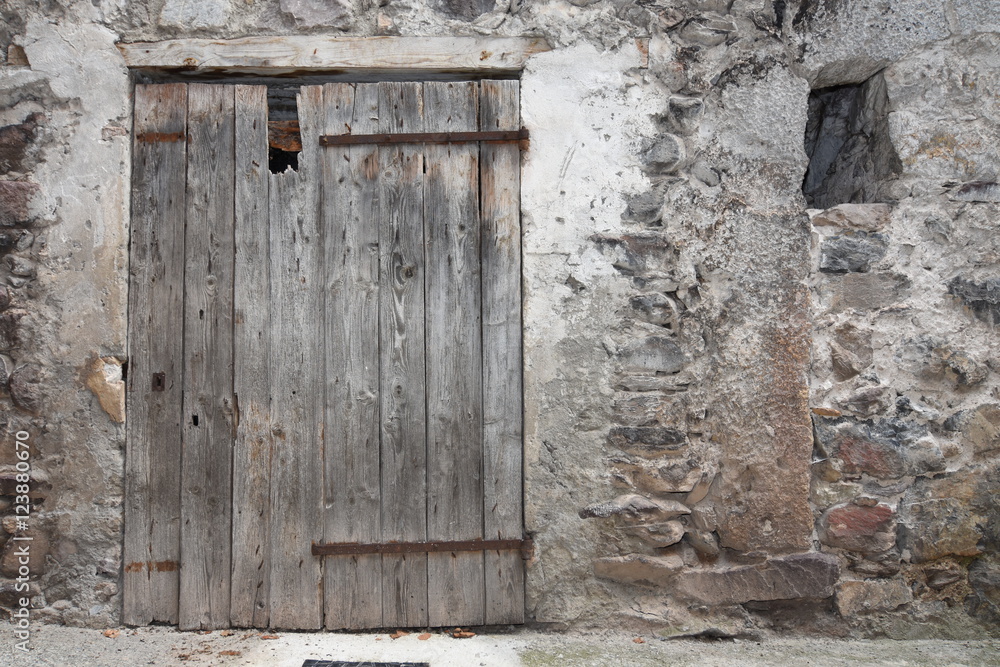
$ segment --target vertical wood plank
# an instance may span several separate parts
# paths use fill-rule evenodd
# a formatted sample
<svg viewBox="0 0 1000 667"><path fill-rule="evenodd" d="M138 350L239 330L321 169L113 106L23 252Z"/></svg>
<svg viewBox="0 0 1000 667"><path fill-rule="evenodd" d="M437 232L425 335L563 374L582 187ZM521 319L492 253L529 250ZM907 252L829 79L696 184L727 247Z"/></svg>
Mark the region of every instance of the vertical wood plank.
<svg viewBox="0 0 1000 667"><path fill-rule="evenodd" d="M424 541L427 536L425 495L426 491L424 285L422 154L420 146L398 145L379 147L379 162L382 172L379 193L380 292L381 440L382 541ZM427 622L427 554L383 555L383 622L385 626L425 626ZM423 100L421 83L379 83L379 132L419 132L424 130Z"/></svg>
<svg viewBox="0 0 1000 667"><path fill-rule="evenodd" d="M236 439L233 454L233 494L231 624L238 627L267 627L269 618L269 586L270 564L269 532L270 510L270 472L272 445L270 414L270 255L268 213L268 182L267 89L263 86L236 86L235 91L235 194L234 389L237 411Z"/></svg>
<svg viewBox="0 0 1000 667"><path fill-rule="evenodd" d="M321 148L323 170L322 201L325 251L326 289L325 325L326 385L325 542L378 542L381 537L379 390L379 256L377 176L379 171L377 146L357 146ZM324 561L325 623L328 629L382 628L381 556L370 555L325 557ZM378 131L378 84L332 84L324 85L325 134L373 133Z"/></svg>
<svg viewBox="0 0 1000 667"><path fill-rule="evenodd" d="M428 540L461 540L483 538L482 366L478 144L425 145L424 214L426 258L427 503ZM481 552L431 553L428 557L429 625L481 625L484 621L484 556ZM477 129L478 86L473 82L425 82L425 131L473 131Z"/></svg>
<svg viewBox="0 0 1000 667"><path fill-rule="evenodd" d="M322 335L323 274L321 264L323 242L319 222L318 182L320 177L318 137L323 104L320 85L301 88L298 103L303 150L299 156L299 170L271 175L270 188L272 311L272 415L275 446L272 462L271 493L271 523L270 627L292 629L317 629L322 627L322 588L320 560L311 554L311 544L322 539L323 484L324 354Z"/></svg>
<svg viewBox="0 0 1000 667"><path fill-rule="evenodd" d="M232 372L234 223L234 91L232 86L190 84L188 94L188 147L184 330L184 413L181 491L181 556L179 622L181 629L228 627L230 619L231 532L231 461L234 430L233 417Z"/></svg>
<svg viewBox="0 0 1000 667"><path fill-rule="evenodd" d="M176 623L178 618L178 565L180 558L180 488L183 294L187 86L183 84L137 85L135 91L129 298L127 436L125 468L123 622L129 625L145 625L152 622ZM173 141L149 141L153 134L178 137Z"/></svg>
<svg viewBox="0 0 1000 667"><path fill-rule="evenodd" d="M484 525L486 539L519 539L523 534L522 491L522 364L521 312L520 157L518 144L486 144L481 145L480 170L480 206L482 218L483 385ZM524 623L524 564L518 552L485 552L486 592L485 624ZM510 80L496 81L485 80L480 83L480 130L517 130L519 126L519 82Z"/></svg>

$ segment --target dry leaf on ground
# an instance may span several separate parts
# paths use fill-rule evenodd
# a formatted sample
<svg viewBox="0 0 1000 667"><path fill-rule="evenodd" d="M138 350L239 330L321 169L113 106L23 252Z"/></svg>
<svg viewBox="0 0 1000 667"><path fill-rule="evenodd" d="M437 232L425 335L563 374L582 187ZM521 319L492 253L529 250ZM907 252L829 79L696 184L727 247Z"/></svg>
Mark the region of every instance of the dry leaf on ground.
<svg viewBox="0 0 1000 667"><path fill-rule="evenodd" d="M419 640L424 641L430 639L431 635L430 633L422 633L416 638Z"/></svg>
<svg viewBox="0 0 1000 667"><path fill-rule="evenodd" d="M119 629L108 629L103 632L105 637L110 638L115 638L119 637L120 633Z"/></svg>
<svg viewBox="0 0 1000 667"><path fill-rule="evenodd" d="M265 640L272 640L279 639L279 635L262 635L261 634L260 639Z"/></svg>
<svg viewBox="0 0 1000 667"><path fill-rule="evenodd" d="M408 632L401 630L397 630L396 632L391 634L389 638L394 639L394 640L407 635L409 634Z"/></svg>

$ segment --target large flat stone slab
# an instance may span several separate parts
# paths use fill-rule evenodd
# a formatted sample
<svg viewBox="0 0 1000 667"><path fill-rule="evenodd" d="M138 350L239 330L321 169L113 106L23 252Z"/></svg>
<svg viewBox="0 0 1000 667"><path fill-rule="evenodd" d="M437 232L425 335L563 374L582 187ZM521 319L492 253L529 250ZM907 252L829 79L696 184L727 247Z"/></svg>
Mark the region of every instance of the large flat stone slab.
<svg viewBox="0 0 1000 667"><path fill-rule="evenodd" d="M775 558L759 565L732 568L727 570L707 570L687 572L676 579L675 594L712 606L738 604L753 601L786 600L804 598L828 598L834 594L834 587L839 575L839 563L837 558L829 554L809 553Z"/></svg>

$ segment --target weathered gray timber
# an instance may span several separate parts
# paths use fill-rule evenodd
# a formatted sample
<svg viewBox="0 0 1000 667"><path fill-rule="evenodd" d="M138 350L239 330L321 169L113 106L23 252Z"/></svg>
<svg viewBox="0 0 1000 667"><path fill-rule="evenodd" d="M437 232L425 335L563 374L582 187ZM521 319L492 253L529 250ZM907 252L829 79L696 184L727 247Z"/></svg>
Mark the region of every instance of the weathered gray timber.
<svg viewBox="0 0 1000 667"><path fill-rule="evenodd" d="M323 535L327 542L377 542L381 537L379 354L379 240L378 195L379 154L375 145L320 149L323 170L322 211L326 305L323 309L326 370L325 526ZM325 624L330 629L382 627L382 560L378 554L324 558ZM324 86L325 133L366 133L378 130L378 84L331 84Z"/></svg>
<svg viewBox="0 0 1000 667"><path fill-rule="evenodd" d="M520 152L516 144L483 144L480 149L480 186L482 286L484 539L516 539L522 537L522 437L521 322ZM485 624L523 623L524 613L524 564L518 552L485 552ZM479 106L480 129L484 131L519 129L519 86L517 81L486 81L480 83Z"/></svg>
<svg viewBox="0 0 1000 667"><path fill-rule="evenodd" d="M271 342L268 139L266 87L260 86L237 86L235 92L235 209L234 354L233 384L238 416L233 456L233 498L231 623L241 627L267 627L269 618L270 568L270 491L273 439L271 431Z"/></svg>
<svg viewBox="0 0 1000 667"><path fill-rule="evenodd" d="M232 438L234 427L232 384L233 358L234 180L234 87L191 83L188 88L188 136L184 290L184 382L181 469L181 540L179 624L182 629L229 627L230 606Z"/></svg>
<svg viewBox="0 0 1000 667"><path fill-rule="evenodd" d="M133 220L130 249L129 357L130 361L127 445L125 464L124 569L124 624L145 625L154 622L176 623L178 619L178 566L180 558L180 479L183 322L184 243L186 141L147 141L147 133L186 137L187 86L181 84L136 86L135 93L132 208Z"/></svg>
<svg viewBox="0 0 1000 667"><path fill-rule="evenodd" d="M382 519L382 541L421 541L427 538L426 511L425 370L423 214L423 153L420 146L399 145L379 148L379 162L382 172L379 186L380 304ZM420 626L427 624L427 554L383 555L383 625ZM423 93L420 83L379 83L379 131L407 132L424 130Z"/></svg>
<svg viewBox="0 0 1000 667"><path fill-rule="evenodd" d="M479 148L477 144L425 145L424 213L426 281L427 473L427 506L428 540L459 540L483 538L482 431L482 362L479 204L478 200ZM428 554L429 625L480 625L484 620L483 552ZM429 82L424 84L425 132L477 130L478 86L474 82Z"/></svg>

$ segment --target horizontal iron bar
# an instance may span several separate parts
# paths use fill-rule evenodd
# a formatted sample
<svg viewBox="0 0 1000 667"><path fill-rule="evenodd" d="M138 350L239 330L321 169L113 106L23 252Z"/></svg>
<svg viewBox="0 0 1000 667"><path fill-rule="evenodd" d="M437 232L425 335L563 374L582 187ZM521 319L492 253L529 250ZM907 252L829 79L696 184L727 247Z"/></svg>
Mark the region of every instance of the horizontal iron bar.
<svg viewBox="0 0 1000 667"><path fill-rule="evenodd" d="M185 141L187 137L184 132L165 133L161 132L145 132L136 134L136 140L145 143L168 143Z"/></svg>
<svg viewBox="0 0 1000 667"><path fill-rule="evenodd" d="M526 140L530 137L527 129L521 128L520 130L502 131L414 133L388 134L365 134L323 135L319 137L320 145L325 146L370 144L429 143L498 142L508 142Z"/></svg>
<svg viewBox="0 0 1000 667"><path fill-rule="evenodd" d="M533 541L528 539L484 540L483 539L460 541L397 542L383 543L324 543L312 545L312 555L317 556L416 553L439 552L452 552L521 550L522 558L530 559L533 548Z"/></svg>

